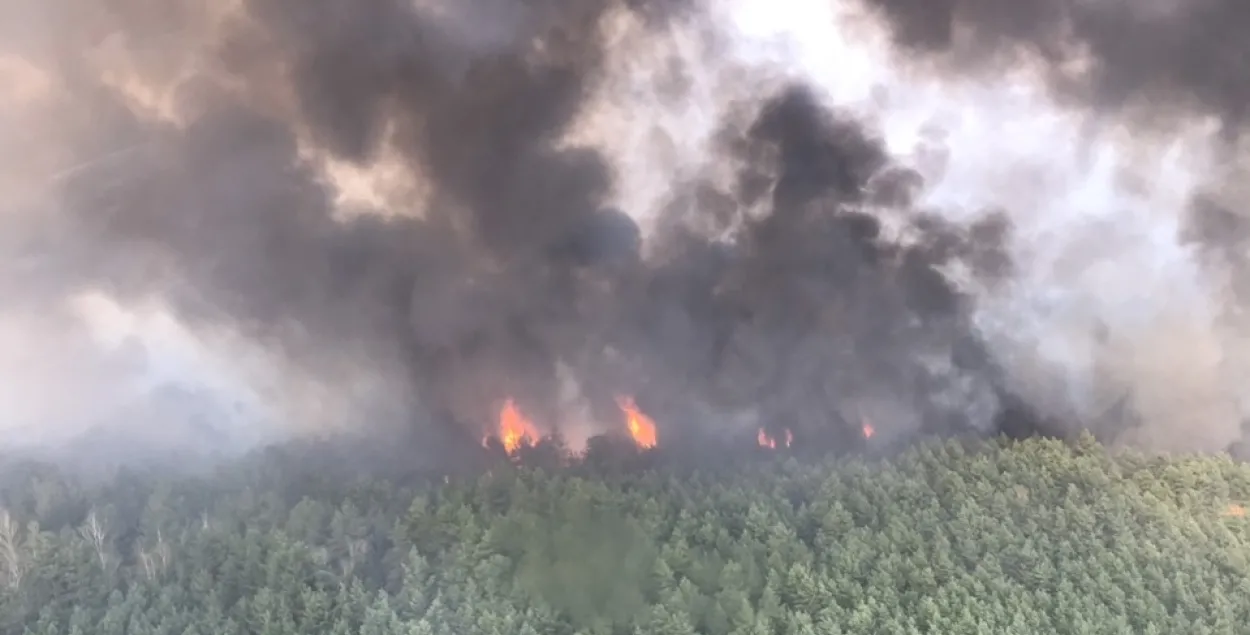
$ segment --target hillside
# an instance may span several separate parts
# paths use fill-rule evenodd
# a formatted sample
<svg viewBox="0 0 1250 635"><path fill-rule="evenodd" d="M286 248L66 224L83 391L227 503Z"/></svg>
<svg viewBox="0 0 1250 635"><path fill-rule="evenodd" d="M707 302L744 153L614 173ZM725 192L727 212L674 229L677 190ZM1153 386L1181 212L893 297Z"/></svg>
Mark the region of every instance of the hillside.
<svg viewBox="0 0 1250 635"><path fill-rule="evenodd" d="M48 468L9 466L0 518L0 634L150 635L285 634L525 635L834 634L848 635L1117 633L1243 633L1250 620L1250 521L1241 505L1250 502L1250 468L1223 458L1154 459L1106 453L1088 438L1074 444L1043 440L928 444L888 460L799 461L776 454L709 471L656 462L646 469L588 462L548 469L504 464L474 477L349 478L303 463L297 451L271 452L231 466L212 478L173 480L122 472L105 485L83 485Z"/></svg>

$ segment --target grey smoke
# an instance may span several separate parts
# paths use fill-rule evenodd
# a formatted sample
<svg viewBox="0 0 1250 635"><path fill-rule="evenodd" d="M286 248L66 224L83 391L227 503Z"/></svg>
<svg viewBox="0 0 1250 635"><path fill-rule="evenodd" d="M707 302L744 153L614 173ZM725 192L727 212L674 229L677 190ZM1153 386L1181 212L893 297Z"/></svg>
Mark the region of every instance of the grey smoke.
<svg viewBox="0 0 1250 635"><path fill-rule="evenodd" d="M978 300L949 280L952 266L985 289L1012 282L1011 217L997 208L978 211L957 224L916 203L926 177L895 160L872 128L793 80L762 82L760 93L721 124L712 162L734 167L731 179L684 175L668 184L669 213L643 231L635 211L613 208L616 169L602 151L565 142L594 92L607 80L610 22L627 11L657 41L710 15L694 1L533 0L442 3L389 0L242 0L237 6L116 0L88 8L64 0L14 10L43 16L41 41L15 40L10 52L55 76L56 178L9 217L3 287L48 306L73 293L102 289L122 303L168 305L191 329L263 350L294 376L313 378L297 391L283 384L289 402L332 391L353 405L376 403L434 448L475 443L505 396L514 396L540 421L562 421L569 374L599 421L613 420L615 393L630 393L668 428L710 429L742 412L829 444L857 444L862 420L870 418L886 440L928 431L994 433L1009 424L1033 431L1034 394L1014 395L974 318ZM957 68L1027 45L1053 64L1055 94L1112 109L1162 93L1161 107L1196 109L1239 127L1245 84L1218 65L1236 56L1235 45L1181 51L1186 44L1224 42L1216 31L1200 35L1203 19L1225 28L1246 12L1213 2L1161 18L1125 6L1021 5L879 2L894 22L899 49L941 56ZM345 216L309 148L346 165L391 161L408 187L376 208ZM102 72L112 54L172 88L172 99L145 110ZM1076 76L1062 70L1073 42L1083 42L1094 63ZM678 97L694 79L674 71L668 83ZM1127 19L1129 36L1111 35L1112 16ZM336 418L365 419L373 413L333 411Z"/></svg>
<svg viewBox="0 0 1250 635"><path fill-rule="evenodd" d="M1109 110L1142 109L1156 116L1172 111L1199 112L1220 117L1230 134L1236 134L1245 120L1250 99L1250 78L1239 69L1250 55L1250 45L1237 35L1250 21L1250 7L1236 0L1151 0L1146 2L1073 0L1028 0L1007 5L989 0L871 0L866 3L882 12L892 22L895 43L906 50L933 55L963 71L1016 63L1022 56L1037 55L1048 64L1046 71L1056 91L1070 99Z"/></svg>

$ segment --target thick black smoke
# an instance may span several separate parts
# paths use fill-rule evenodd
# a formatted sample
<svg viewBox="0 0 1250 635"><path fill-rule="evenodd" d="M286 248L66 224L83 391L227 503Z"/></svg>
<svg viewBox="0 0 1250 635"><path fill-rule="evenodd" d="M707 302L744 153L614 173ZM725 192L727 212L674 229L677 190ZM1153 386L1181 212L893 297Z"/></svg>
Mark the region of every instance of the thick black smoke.
<svg viewBox="0 0 1250 635"><path fill-rule="evenodd" d="M711 203L710 187L703 190L703 207L721 205L740 211L763 203L770 213L737 226L731 244L711 244L680 232L668 236L668 258L648 268L642 302L631 298L627 319L636 350L649 351L648 373L660 373L664 386L682 386L676 394L696 394L726 412L755 408L769 427L815 433L858 436L866 419L885 432L991 430L1001 404L985 357L968 321L969 300L957 292L939 269L955 260L970 264L985 281L1007 274L1004 218L990 214L968 232L911 208L919 175L894 166L880 144L855 123L838 117L805 88L791 86L764 103L755 122L728 145L744 167L734 191ZM905 248L886 235L883 219L898 211L916 238Z"/></svg>
<svg viewBox="0 0 1250 635"><path fill-rule="evenodd" d="M83 48L109 36L156 52L140 58L158 67L168 38L205 20L190 3L113 0L89 19L66 14L53 20L61 40L47 54L68 93L64 124L79 159L127 149L127 161L92 167L58 181L61 213L47 216L36 269L24 271L26 285L69 290L102 286L122 298L162 297L194 324L234 328L330 378L344 366L401 376L432 419L473 440L492 422L503 397L514 396L539 421L560 420L560 365L569 367L601 421L614 421L617 393L635 394L666 430L716 428L732 413L755 410L766 424L831 439L856 438L866 419L886 438L928 430L994 431L1002 397L969 319L970 302L939 270L956 262L987 284L1010 274L1005 216L990 214L970 228L957 228L913 206L920 176L894 165L879 138L801 85L763 96L749 126L726 121L718 151L741 171L730 189L702 181L672 183L671 208L643 250L643 232L626 213L608 206L615 177L606 157L562 142L606 70L605 20L621 11L635 12L658 34L677 21L702 19L691 3L636 0L463 1L443 7L398 0L248 0L220 25L215 47L197 53L197 72L182 79L175 103L179 122L140 117L92 70ZM395 150L406 172L429 190L425 208L336 218L332 190L301 155L305 139L345 161L365 164Z"/></svg>

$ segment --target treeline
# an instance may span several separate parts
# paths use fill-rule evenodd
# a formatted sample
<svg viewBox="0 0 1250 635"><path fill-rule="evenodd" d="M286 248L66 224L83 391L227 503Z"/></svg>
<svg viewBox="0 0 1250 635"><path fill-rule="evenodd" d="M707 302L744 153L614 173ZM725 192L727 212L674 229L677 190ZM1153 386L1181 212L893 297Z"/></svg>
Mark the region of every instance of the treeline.
<svg viewBox="0 0 1250 635"><path fill-rule="evenodd" d="M390 635L616 635L1217 634L1250 632L1250 519L1240 505L1250 501L1250 468L1222 457L1159 459L1106 452L1087 437L1073 444L1047 440L929 443L888 459L795 460L778 453L713 469L693 469L643 453L613 461L560 465L553 455L515 464L504 461L477 475L405 474L351 476L289 450L268 452L195 479L123 471L105 482L77 480L46 466L8 465L0 495L0 632L4 635Z"/></svg>

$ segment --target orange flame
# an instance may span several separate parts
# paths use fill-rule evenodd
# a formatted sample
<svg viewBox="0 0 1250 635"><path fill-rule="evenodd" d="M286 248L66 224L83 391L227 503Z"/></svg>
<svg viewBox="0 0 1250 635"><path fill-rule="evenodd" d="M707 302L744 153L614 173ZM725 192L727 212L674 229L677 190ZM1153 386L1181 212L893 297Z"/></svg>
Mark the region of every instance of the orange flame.
<svg viewBox="0 0 1250 635"><path fill-rule="evenodd" d="M637 407L632 397L617 397L617 402L625 416L628 430L635 443L642 448L653 448L657 442L656 427L654 421Z"/></svg>
<svg viewBox="0 0 1250 635"><path fill-rule="evenodd" d="M536 445L539 436L534 426L518 409L513 399L509 398L505 402L499 415L498 436L506 451L510 453L514 452L522 445Z"/></svg>
<svg viewBox="0 0 1250 635"><path fill-rule="evenodd" d="M873 437L875 433L875 429L871 422L865 417L862 421L862 434L865 439L869 439Z"/></svg>
<svg viewBox="0 0 1250 635"><path fill-rule="evenodd" d="M762 428L760 428L757 435L757 443L762 447L773 449L777 448L777 441ZM790 447L793 441L793 437L792 432L788 429L784 429L784 447Z"/></svg>

